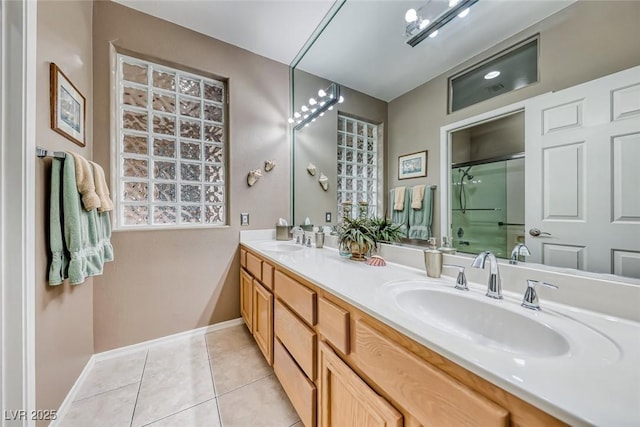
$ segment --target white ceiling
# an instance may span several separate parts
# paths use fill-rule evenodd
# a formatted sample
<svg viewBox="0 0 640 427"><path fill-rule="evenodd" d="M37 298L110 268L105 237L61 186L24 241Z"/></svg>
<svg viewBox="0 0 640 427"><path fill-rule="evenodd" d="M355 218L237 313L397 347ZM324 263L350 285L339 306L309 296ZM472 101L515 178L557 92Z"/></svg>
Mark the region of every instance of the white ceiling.
<svg viewBox="0 0 640 427"><path fill-rule="evenodd" d="M577 0L482 0L472 6L470 15L463 19L456 19L441 30L437 38L425 40L414 48L406 44L404 33L404 14L408 8L420 8L427 0L348 0L300 63L299 68L386 101L390 101L406 92L456 66L475 55L569 5ZM260 0L256 1L184 0L114 0L119 3L199 32L289 65L333 4L333 0Z"/></svg>
<svg viewBox="0 0 640 427"><path fill-rule="evenodd" d="M248 50L255 53L289 65L311 35L333 4L334 0L178 0L113 0L121 4Z"/></svg>

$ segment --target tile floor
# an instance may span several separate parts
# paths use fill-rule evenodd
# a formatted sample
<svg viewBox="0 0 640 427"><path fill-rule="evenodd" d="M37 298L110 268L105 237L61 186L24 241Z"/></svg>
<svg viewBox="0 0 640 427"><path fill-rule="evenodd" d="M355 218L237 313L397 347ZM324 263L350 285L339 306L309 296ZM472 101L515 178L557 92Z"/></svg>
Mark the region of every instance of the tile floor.
<svg viewBox="0 0 640 427"><path fill-rule="evenodd" d="M165 427L259 427L303 427L299 418L267 363L244 325L238 325L193 338L188 338L117 358L96 362L65 416L56 424L60 427L135 427L142 426Z"/></svg>

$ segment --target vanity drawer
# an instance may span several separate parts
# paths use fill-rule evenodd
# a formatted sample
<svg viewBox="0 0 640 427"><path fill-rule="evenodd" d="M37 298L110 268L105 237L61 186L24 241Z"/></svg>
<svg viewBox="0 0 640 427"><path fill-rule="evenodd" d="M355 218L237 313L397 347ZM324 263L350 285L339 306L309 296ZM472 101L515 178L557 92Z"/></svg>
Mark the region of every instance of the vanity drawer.
<svg viewBox="0 0 640 427"><path fill-rule="evenodd" d="M482 396L384 336L359 319L355 324L352 354L356 356L357 364L362 371L382 389L391 396L423 425L451 425L505 427L509 424L509 415L508 411Z"/></svg>
<svg viewBox="0 0 640 427"><path fill-rule="evenodd" d="M315 325L316 321L316 293L279 271L275 271L274 278L275 291L276 295L304 320L310 325Z"/></svg>
<svg viewBox="0 0 640 427"><path fill-rule="evenodd" d="M273 279L274 267L267 263L268 262L263 261L262 264L262 282L265 287L271 290L273 290Z"/></svg>
<svg viewBox="0 0 640 427"><path fill-rule="evenodd" d="M262 260L256 256L248 252L247 251L246 258L246 268L257 280L262 281Z"/></svg>
<svg viewBox="0 0 640 427"><path fill-rule="evenodd" d="M299 319L285 306L281 302L276 300L275 304L274 325L275 334L286 348L294 359L309 378L316 379L316 368L317 340L316 333Z"/></svg>
<svg viewBox="0 0 640 427"><path fill-rule="evenodd" d="M242 267L246 268L246 258L247 252L245 249L241 249L240 252L240 263Z"/></svg>
<svg viewBox="0 0 640 427"><path fill-rule="evenodd" d="M345 355L349 353L349 312L341 308L323 297L318 298L318 330L334 347Z"/></svg>
<svg viewBox="0 0 640 427"><path fill-rule="evenodd" d="M276 338L274 341L274 371L282 386L304 425L308 427L316 426L316 387L304 374L298 367L287 351Z"/></svg>

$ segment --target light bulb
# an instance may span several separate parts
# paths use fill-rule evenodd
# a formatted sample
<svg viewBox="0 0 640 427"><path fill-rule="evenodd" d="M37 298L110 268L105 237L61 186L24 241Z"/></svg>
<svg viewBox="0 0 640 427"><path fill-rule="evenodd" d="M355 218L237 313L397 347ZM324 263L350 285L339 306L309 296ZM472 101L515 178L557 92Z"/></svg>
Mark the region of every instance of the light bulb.
<svg viewBox="0 0 640 427"><path fill-rule="evenodd" d="M428 26L430 22L430 20L426 19L424 20L422 20L419 25L419 29L422 30Z"/></svg>
<svg viewBox="0 0 640 427"><path fill-rule="evenodd" d="M317 109L316 108L312 108L314 109L311 109L311 113L315 113Z"/></svg>
<svg viewBox="0 0 640 427"><path fill-rule="evenodd" d="M449 0L449 7L453 7L457 5L459 2L459 0Z"/></svg>
<svg viewBox="0 0 640 427"><path fill-rule="evenodd" d="M319 114L320 117L324 116L325 113L323 112Z"/></svg>
<svg viewBox="0 0 640 427"><path fill-rule="evenodd" d="M326 92L322 89L321 88L318 92L318 96L320 97L324 97L326 96Z"/></svg>
<svg viewBox="0 0 640 427"><path fill-rule="evenodd" d="M484 79L488 80L493 79L497 77L501 74L500 71L489 71L484 77Z"/></svg>
<svg viewBox="0 0 640 427"><path fill-rule="evenodd" d="M433 38L437 36L439 31L437 30L433 32L428 36L431 38Z"/></svg>
<svg viewBox="0 0 640 427"><path fill-rule="evenodd" d="M303 112L307 112L309 110L307 106L305 105L304 104L301 108L301 109Z"/></svg>
<svg viewBox="0 0 640 427"><path fill-rule="evenodd" d="M308 127L310 123L306 123L304 126L304 127Z"/></svg>
<svg viewBox="0 0 640 427"><path fill-rule="evenodd" d="M317 121L316 120L316 118L314 118L310 121L313 122Z"/></svg>
<svg viewBox="0 0 640 427"><path fill-rule="evenodd" d="M303 119L307 119L309 117L308 113L307 115L305 115L304 114Z"/></svg>
<svg viewBox="0 0 640 427"><path fill-rule="evenodd" d="M333 110L333 105L329 107L328 110L329 111Z"/></svg>
<svg viewBox="0 0 640 427"><path fill-rule="evenodd" d="M319 104L321 107L325 105L326 102L324 101L320 102Z"/></svg>
<svg viewBox="0 0 640 427"><path fill-rule="evenodd" d="M339 103L343 103L344 101L344 100L343 96L340 96L338 102Z"/></svg>
<svg viewBox="0 0 640 427"><path fill-rule="evenodd" d="M458 14L459 19L460 18L465 18L469 13L469 8L464 9L460 14Z"/></svg>
<svg viewBox="0 0 640 427"><path fill-rule="evenodd" d="M317 103L317 102L314 98L310 98L309 100L309 104L312 105L318 104Z"/></svg>
<svg viewBox="0 0 640 427"><path fill-rule="evenodd" d="M294 124L294 119L293 118L289 118L288 121L288 123L292 124L293 122Z"/></svg>
<svg viewBox="0 0 640 427"><path fill-rule="evenodd" d="M415 9L409 9L405 14L405 20L407 23L411 23L416 21L418 18L417 13Z"/></svg>
<svg viewBox="0 0 640 427"><path fill-rule="evenodd" d="M301 116L302 115L298 112L295 112L294 114L294 118L300 118Z"/></svg>

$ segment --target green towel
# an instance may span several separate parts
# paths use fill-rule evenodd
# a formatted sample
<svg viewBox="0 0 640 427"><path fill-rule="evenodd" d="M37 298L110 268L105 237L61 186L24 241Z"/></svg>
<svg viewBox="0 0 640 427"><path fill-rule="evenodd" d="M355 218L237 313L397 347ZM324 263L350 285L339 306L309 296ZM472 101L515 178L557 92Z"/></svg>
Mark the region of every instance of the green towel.
<svg viewBox="0 0 640 427"><path fill-rule="evenodd" d="M102 274L104 262L113 261L113 250L110 240L111 230L109 212L98 213L96 209L85 211L82 207L80 194L77 189L75 170L75 164L73 156L67 155L64 161L61 184L59 177L54 185L55 178L52 171L51 241L52 261L49 281L51 285L60 284L67 276L72 284L81 284L88 277ZM60 241L64 242L65 251L63 251L62 263L56 261L56 253L60 253ZM54 159L55 170L59 168L60 160ZM65 255L69 259L67 268L65 268ZM61 203L53 203L60 200L59 192L62 192ZM58 193L57 198L54 192Z"/></svg>
<svg viewBox="0 0 640 427"><path fill-rule="evenodd" d="M389 205L391 222L395 225L400 225L400 231L402 239L407 237L407 233L409 221L410 199L409 200L410 193L410 189L406 188L404 208L402 211L398 211L394 210L395 193L396 189L391 189L390 192Z"/></svg>
<svg viewBox="0 0 640 427"><path fill-rule="evenodd" d="M55 158L52 160L51 173L50 206L49 227L50 240L51 262L49 270L49 285L59 285L68 277L67 272L69 260L69 254L66 252L63 239L63 225L61 215L62 192L61 191L62 168L63 160Z"/></svg>
<svg viewBox="0 0 640 427"><path fill-rule="evenodd" d="M428 186L426 187L421 209L415 209L411 208L409 214L409 225L408 238L413 239L428 240L431 236L431 232L433 204L433 192ZM411 199L412 192L407 195ZM409 200L409 205L411 204Z"/></svg>

